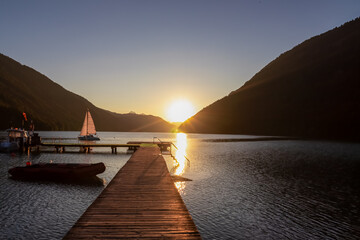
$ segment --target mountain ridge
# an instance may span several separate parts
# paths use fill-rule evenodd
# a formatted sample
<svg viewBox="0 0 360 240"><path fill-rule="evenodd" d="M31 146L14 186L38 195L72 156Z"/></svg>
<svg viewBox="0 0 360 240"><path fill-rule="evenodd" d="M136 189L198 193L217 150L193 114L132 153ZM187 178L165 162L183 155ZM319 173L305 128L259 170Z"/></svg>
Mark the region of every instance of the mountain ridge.
<svg viewBox="0 0 360 240"><path fill-rule="evenodd" d="M33 120L37 130L65 130L80 131L85 113L86 109L89 109L94 119L97 130L102 131L135 131L168 132L173 130L174 126L157 116L128 113L129 114L121 114L98 108L86 99L77 94L66 89L43 74L38 72L34 69L18 62L7 56L0 54L0 115L2 116L0 120L0 129L5 129L11 126L20 127L22 119L22 113L25 112L29 118Z"/></svg>
<svg viewBox="0 0 360 240"><path fill-rule="evenodd" d="M216 101L203 109L194 116L186 121L180 126L180 130L187 132L206 133L223 133L269 135L280 135L302 137L346 139L360 139L360 128L357 123L360 119L360 100L356 89L360 89L360 63L359 59L360 51L360 18L357 18L334 29L306 40L290 50L285 52L265 66L240 88L233 91L228 95Z"/></svg>

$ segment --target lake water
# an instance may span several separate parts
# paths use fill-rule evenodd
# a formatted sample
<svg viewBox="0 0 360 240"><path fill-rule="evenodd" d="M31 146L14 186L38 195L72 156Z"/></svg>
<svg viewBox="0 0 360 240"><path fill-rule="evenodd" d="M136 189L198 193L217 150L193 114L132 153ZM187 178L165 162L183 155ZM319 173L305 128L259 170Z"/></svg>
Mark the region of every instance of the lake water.
<svg viewBox="0 0 360 240"><path fill-rule="evenodd" d="M194 181L175 183L201 234L204 239L360 239L360 144L319 141L303 141L297 140L275 141L227 142L209 142L208 139L247 138L252 136L230 135L214 135L194 134L182 135L159 133L111 133L100 132L101 142L153 141L153 137L176 142L180 149L177 154L180 164L176 167L169 156L165 157L171 172L191 179ZM90 154L79 153L78 149L67 149L66 153L55 153L51 148L41 154L21 155L0 154L0 239L61 239L96 198L130 157L124 149L118 149L118 155L111 154L111 149L96 149ZM33 162L72 162L87 163L104 162L107 168L99 177L103 179L104 185L61 184L48 182L21 182L8 178L7 170L13 166L24 165L29 160ZM53 138L61 137L63 141L76 142L77 132L39 132L45 141L54 141ZM185 152L190 160L190 167L182 156Z"/></svg>

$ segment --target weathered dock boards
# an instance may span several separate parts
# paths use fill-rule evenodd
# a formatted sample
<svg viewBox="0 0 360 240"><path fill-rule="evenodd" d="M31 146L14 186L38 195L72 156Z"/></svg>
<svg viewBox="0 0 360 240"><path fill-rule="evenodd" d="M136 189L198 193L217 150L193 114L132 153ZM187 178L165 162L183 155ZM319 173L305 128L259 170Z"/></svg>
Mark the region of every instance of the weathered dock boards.
<svg viewBox="0 0 360 240"><path fill-rule="evenodd" d="M64 239L100 239L119 238L128 239L133 238L137 239L141 238L164 239L201 239L200 235L185 205L172 180L163 157L158 147L140 147L120 171L116 175L113 179L100 195L81 217L67 234Z"/></svg>

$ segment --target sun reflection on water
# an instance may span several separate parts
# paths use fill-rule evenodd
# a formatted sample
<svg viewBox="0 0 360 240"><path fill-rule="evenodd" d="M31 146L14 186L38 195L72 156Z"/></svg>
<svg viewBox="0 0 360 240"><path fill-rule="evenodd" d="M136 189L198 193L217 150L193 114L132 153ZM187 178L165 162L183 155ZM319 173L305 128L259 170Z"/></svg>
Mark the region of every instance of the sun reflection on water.
<svg viewBox="0 0 360 240"><path fill-rule="evenodd" d="M184 181L180 182L176 182L174 183L176 188L178 189L178 192L182 194L185 188L186 184L186 182Z"/></svg>
<svg viewBox="0 0 360 240"><path fill-rule="evenodd" d="M177 133L177 137L176 144L177 148L178 148L175 155L177 162L176 161L177 166L176 166L174 174L178 176L180 176L184 173L185 169L186 161L185 155L186 157L187 139L187 135L184 133Z"/></svg>
<svg viewBox="0 0 360 240"><path fill-rule="evenodd" d="M175 155L176 160L174 160L174 173L172 173L176 176L180 176L185 172L186 160L187 137L185 133L177 133L176 138L176 143L177 149ZM184 193L185 185L186 187L186 182L184 181L179 181L174 183L176 188L178 189L179 193Z"/></svg>

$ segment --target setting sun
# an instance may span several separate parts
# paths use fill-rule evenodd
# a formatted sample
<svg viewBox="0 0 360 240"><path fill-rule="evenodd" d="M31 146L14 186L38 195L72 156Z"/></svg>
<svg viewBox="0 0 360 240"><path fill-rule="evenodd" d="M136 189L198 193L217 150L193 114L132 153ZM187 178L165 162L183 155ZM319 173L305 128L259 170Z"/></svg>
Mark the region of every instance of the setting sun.
<svg viewBox="0 0 360 240"><path fill-rule="evenodd" d="M189 118L195 114L195 109L193 105L188 100L180 99L182 100L177 100L172 103L167 110L166 115L168 120L172 122L182 122Z"/></svg>

